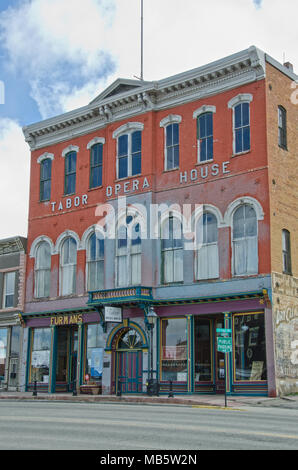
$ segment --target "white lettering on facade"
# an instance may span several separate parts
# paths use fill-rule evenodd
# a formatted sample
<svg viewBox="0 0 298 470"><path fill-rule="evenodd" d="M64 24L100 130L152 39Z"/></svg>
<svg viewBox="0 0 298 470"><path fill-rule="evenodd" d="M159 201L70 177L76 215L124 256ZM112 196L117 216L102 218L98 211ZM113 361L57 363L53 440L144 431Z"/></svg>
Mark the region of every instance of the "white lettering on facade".
<svg viewBox="0 0 298 470"><path fill-rule="evenodd" d="M70 209L73 207L77 208L81 205L83 205L83 206L88 204L88 195L84 195L81 197L77 196L73 199L71 198L67 198L64 204L64 201L60 201L59 203L55 202L51 202L52 210L52 212L55 212L55 210L58 203L58 211L62 211L65 209Z"/></svg>
<svg viewBox="0 0 298 470"><path fill-rule="evenodd" d="M210 174L213 176L218 176L220 173L220 168L219 164L213 164L211 167L211 171L209 171L209 165L204 165L200 170L199 175L197 169L192 169L188 175L188 171L180 172L180 184L186 183L190 180L191 181L196 181L201 177L202 179L206 179ZM226 174L231 173L227 166L231 163L228 161L222 163L221 170L222 174Z"/></svg>

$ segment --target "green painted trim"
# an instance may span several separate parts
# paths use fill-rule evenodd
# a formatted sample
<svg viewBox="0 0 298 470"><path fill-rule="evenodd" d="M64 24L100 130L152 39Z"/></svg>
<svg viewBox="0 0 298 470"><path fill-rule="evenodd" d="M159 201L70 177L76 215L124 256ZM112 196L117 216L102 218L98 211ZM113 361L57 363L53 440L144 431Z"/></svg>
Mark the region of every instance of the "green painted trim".
<svg viewBox="0 0 298 470"><path fill-rule="evenodd" d="M29 328L28 331L28 339L27 352L26 369L25 388L26 393L28 390L29 372L30 368L30 358L31 352L32 334L32 328Z"/></svg>
<svg viewBox="0 0 298 470"><path fill-rule="evenodd" d="M51 345L50 364L50 372L49 389L49 393L55 393L56 385L56 375L57 355L57 344L58 332L57 327L53 326L55 327L51 327L52 331Z"/></svg>

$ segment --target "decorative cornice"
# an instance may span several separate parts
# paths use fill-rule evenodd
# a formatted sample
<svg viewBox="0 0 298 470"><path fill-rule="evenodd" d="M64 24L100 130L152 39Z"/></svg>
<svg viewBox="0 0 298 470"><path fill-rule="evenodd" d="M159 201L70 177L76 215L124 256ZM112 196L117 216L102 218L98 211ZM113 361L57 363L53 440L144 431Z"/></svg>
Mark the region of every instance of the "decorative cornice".
<svg viewBox="0 0 298 470"><path fill-rule="evenodd" d="M62 152L62 157L65 157L68 153L73 152L79 153L77 152L79 152L79 148L78 146L70 145L69 146L65 148Z"/></svg>
<svg viewBox="0 0 298 470"><path fill-rule="evenodd" d="M96 137L92 139L87 145L87 149L90 150L93 145L100 144L104 145L105 143L105 138L101 137Z"/></svg>
<svg viewBox="0 0 298 470"><path fill-rule="evenodd" d="M210 105L204 105L194 111L193 115L193 119L195 119L200 115L208 112L215 113L216 113L216 106Z"/></svg>
<svg viewBox="0 0 298 470"><path fill-rule="evenodd" d="M37 163L41 164L40 163L43 161L47 159L55 160L54 159L54 154L46 152L43 154L39 157L38 156Z"/></svg>
<svg viewBox="0 0 298 470"><path fill-rule="evenodd" d="M253 46L250 48L209 64L156 82L138 82L127 90L118 94L113 92L115 85L127 84L135 82L120 79L102 93L88 105L70 112L23 128L25 139L33 150L41 148L101 129L109 124L147 112L151 110L155 111L182 104L216 94L261 79L265 78L265 54Z"/></svg>
<svg viewBox="0 0 298 470"><path fill-rule="evenodd" d="M169 125L169 124L178 123L178 124L181 123L182 119L183 118L179 115L175 115L171 114L167 116L160 121L160 127L165 127Z"/></svg>

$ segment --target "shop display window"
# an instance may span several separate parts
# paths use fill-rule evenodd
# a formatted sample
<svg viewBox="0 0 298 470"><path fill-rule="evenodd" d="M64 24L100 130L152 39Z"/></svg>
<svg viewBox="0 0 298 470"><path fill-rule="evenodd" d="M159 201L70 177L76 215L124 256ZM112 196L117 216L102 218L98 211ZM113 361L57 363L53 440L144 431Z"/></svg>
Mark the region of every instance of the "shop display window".
<svg viewBox="0 0 298 470"><path fill-rule="evenodd" d="M102 326L99 324L90 324L87 328L86 341L87 339L86 357L86 361L85 374L87 374L91 380L100 380L102 376L104 347L105 346Z"/></svg>
<svg viewBox="0 0 298 470"><path fill-rule="evenodd" d="M267 379L266 354L265 339L264 313L256 313L254 314L235 314L234 319L234 373L236 381L259 381Z"/></svg>
<svg viewBox="0 0 298 470"><path fill-rule="evenodd" d="M211 338L211 321L207 319L200 319L195 316L195 382L206 381L212 381L212 361Z"/></svg>
<svg viewBox="0 0 298 470"><path fill-rule="evenodd" d="M186 331L187 326L185 317L172 319L162 320L162 335L161 366L162 370L161 377L162 381L170 381L187 382L187 335Z"/></svg>
<svg viewBox="0 0 298 470"><path fill-rule="evenodd" d="M41 328L39 329L34 329L32 332L33 337L32 340L31 361L30 370L30 382L36 381L40 383L48 383L49 379L50 356L51 344L51 328Z"/></svg>

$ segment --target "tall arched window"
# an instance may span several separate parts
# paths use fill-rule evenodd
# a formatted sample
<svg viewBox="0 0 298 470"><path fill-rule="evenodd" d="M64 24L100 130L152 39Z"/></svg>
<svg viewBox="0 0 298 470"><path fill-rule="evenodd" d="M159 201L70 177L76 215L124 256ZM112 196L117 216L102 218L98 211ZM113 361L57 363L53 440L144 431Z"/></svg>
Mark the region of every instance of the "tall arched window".
<svg viewBox="0 0 298 470"><path fill-rule="evenodd" d="M45 158L40 164L40 201L47 201L51 199L51 188L52 166L52 159L50 158Z"/></svg>
<svg viewBox="0 0 298 470"><path fill-rule="evenodd" d="M200 280L205 279L213 279L219 277L219 266L218 243L218 233L217 220L215 216L209 212L205 212L196 224L196 244L197 248L196 265L196 279Z"/></svg>
<svg viewBox="0 0 298 470"><path fill-rule="evenodd" d="M93 233L90 237L88 242L87 255L87 290L90 291L95 290L99 290L104 288L104 240L99 234Z"/></svg>
<svg viewBox="0 0 298 470"><path fill-rule="evenodd" d="M243 275L258 274L258 247L257 224L256 212L252 206L248 204L244 204L235 210L233 218L233 275Z"/></svg>
<svg viewBox="0 0 298 470"><path fill-rule="evenodd" d="M201 162L213 160L213 112L202 113L199 117L198 115L197 126L198 153L198 161Z"/></svg>
<svg viewBox="0 0 298 470"><path fill-rule="evenodd" d="M64 194L67 195L74 194L76 191L76 165L77 155L76 151L72 151L65 155L65 179Z"/></svg>
<svg viewBox="0 0 298 470"><path fill-rule="evenodd" d="M168 283L179 282L183 281L183 251L182 228L179 218L171 216L164 221L162 225L161 236L162 264L162 282L167 284Z"/></svg>
<svg viewBox="0 0 298 470"><path fill-rule="evenodd" d="M67 295L74 294L76 290L76 275L77 253L77 244L73 237L68 237L63 243L61 251L60 262L60 266L61 282L60 287L61 295Z"/></svg>
<svg viewBox="0 0 298 470"><path fill-rule="evenodd" d="M51 264L51 248L48 242L41 242L38 247L36 252L35 267L35 297L39 298L50 297L50 286Z"/></svg>
<svg viewBox="0 0 298 470"><path fill-rule="evenodd" d="M130 285L137 285L141 284L141 243L140 224L137 223L132 226L130 237L128 234L127 226L123 225L119 227L117 235L116 257L117 285L120 287ZM132 217L127 217L127 224L132 223Z"/></svg>

